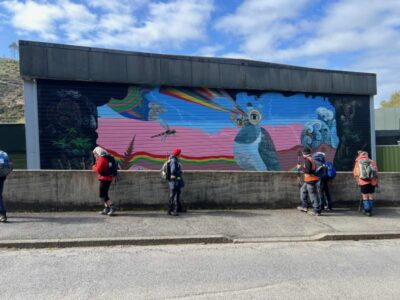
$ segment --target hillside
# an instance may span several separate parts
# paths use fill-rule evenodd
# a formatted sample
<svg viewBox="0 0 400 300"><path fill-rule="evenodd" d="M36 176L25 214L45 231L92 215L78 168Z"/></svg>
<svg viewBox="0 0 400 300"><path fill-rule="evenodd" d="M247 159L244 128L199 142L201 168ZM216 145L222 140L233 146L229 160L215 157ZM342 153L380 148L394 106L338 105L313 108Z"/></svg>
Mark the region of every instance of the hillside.
<svg viewBox="0 0 400 300"><path fill-rule="evenodd" d="M24 111L23 88L23 84L19 74L19 64L17 60L12 59L0 58L0 123L17 123L24 122Z"/></svg>

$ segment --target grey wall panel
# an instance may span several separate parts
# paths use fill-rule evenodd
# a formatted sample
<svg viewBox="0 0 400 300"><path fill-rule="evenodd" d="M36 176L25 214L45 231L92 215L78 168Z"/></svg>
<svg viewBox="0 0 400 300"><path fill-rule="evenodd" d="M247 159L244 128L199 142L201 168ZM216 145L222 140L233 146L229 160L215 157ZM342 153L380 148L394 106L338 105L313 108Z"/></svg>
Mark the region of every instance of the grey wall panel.
<svg viewBox="0 0 400 300"><path fill-rule="evenodd" d="M333 91L342 90L350 90L351 86L349 79L349 77L347 74L337 73L333 73L332 76L332 89Z"/></svg>
<svg viewBox="0 0 400 300"><path fill-rule="evenodd" d="M268 90L314 93L337 94L372 95L376 94L376 75L369 73L348 72L316 69L238 59L212 58L167 55L121 51L25 41L20 41L21 75L25 78L76 80L89 81L156 85L185 86L191 87L204 86L218 88Z"/></svg>
<svg viewBox="0 0 400 300"><path fill-rule="evenodd" d="M151 56L127 55L127 80L129 83L148 84L155 84L157 85L161 84L160 73L160 58L155 57Z"/></svg>
<svg viewBox="0 0 400 300"><path fill-rule="evenodd" d="M95 52L91 51L93 52L89 52L89 69L90 71L89 76L90 80L99 81L104 81L102 80L113 82L123 82L127 81L127 58L125 55L109 53L99 52Z"/></svg>
<svg viewBox="0 0 400 300"><path fill-rule="evenodd" d="M161 73L161 85L175 85L192 86L192 66L191 62L187 60L173 59L169 59L167 58L160 61Z"/></svg>
<svg viewBox="0 0 400 300"><path fill-rule="evenodd" d="M67 79L76 80L89 80L89 58L88 60L89 51L73 50L58 48L48 48L48 76L51 78Z"/></svg>
<svg viewBox="0 0 400 300"><path fill-rule="evenodd" d="M209 62L196 61L192 61L192 86L204 87L202 86L213 87L219 85L220 75L220 64Z"/></svg>
<svg viewBox="0 0 400 300"><path fill-rule="evenodd" d="M377 83L376 75L372 74L368 76L366 76L366 78L368 82L368 90L369 94L373 94L373 95L377 94L377 88L376 81Z"/></svg>
<svg viewBox="0 0 400 300"><path fill-rule="evenodd" d="M242 65L224 64L224 65L220 67L220 78L219 82L220 86L228 88L244 87L246 86L245 81L245 75L244 68Z"/></svg>
<svg viewBox="0 0 400 300"><path fill-rule="evenodd" d="M332 83L332 73L327 72L323 72L313 71L315 72L311 72L310 76L307 81L307 84L306 89L311 90L314 92L319 93L335 93L333 92Z"/></svg>
<svg viewBox="0 0 400 300"><path fill-rule="evenodd" d="M20 48L20 59L19 61L21 74L31 74L32 77L48 77L48 67L47 48L41 47L28 46Z"/></svg>
<svg viewBox="0 0 400 300"><path fill-rule="evenodd" d="M247 66L246 68L245 77L246 83L246 87L252 86L256 89L263 89L269 81L268 79L269 79L268 73L266 69L254 66Z"/></svg>
<svg viewBox="0 0 400 300"><path fill-rule="evenodd" d="M268 76L267 78L267 82L269 89L274 90L278 90L280 89L282 85L280 77L280 69L276 68L271 68L267 69L267 71Z"/></svg>

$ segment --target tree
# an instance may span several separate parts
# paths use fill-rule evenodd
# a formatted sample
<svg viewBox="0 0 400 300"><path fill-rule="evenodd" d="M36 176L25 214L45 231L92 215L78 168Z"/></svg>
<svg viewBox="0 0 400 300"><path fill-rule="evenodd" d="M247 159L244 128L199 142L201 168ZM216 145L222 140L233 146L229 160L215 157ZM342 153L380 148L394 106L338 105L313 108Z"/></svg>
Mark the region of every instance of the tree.
<svg viewBox="0 0 400 300"><path fill-rule="evenodd" d="M382 101L381 103L381 107L400 107L400 91L396 91L391 95L390 100L386 101Z"/></svg>
<svg viewBox="0 0 400 300"><path fill-rule="evenodd" d="M16 42L12 42L9 46L11 53L11 54L13 58L16 58L17 55L18 45Z"/></svg>

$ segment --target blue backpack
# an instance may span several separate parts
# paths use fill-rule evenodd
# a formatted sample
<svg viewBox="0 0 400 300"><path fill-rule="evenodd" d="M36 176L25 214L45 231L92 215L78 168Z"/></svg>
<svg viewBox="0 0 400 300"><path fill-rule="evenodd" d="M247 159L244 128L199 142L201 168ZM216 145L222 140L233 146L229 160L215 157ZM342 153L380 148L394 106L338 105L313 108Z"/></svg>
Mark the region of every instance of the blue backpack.
<svg viewBox="0 0 400 300"><path fill-rule="evenodd" d="M317 177L322 178L326 176L326 169L325 154L322 152L318 152L312 155L312 159L315 161L316 166L316 170L314 171L314 175L319 176Z"/></svg>
<svg viewBox="0 0 400 300"><path fill-rule="evenodd" d="M9 175L11 173L12 169L12 165L9 158L8 154L5 152L0 150L0 177L5 177Z"/></svg>
<svg viewBox="0 0 400 300"><path fill-rule="evenodd" d="M326 170L326 175L328 179L334 179L336 175L336 170L332 162L327 161L326 163L326 167L327 171Z"/></svg>

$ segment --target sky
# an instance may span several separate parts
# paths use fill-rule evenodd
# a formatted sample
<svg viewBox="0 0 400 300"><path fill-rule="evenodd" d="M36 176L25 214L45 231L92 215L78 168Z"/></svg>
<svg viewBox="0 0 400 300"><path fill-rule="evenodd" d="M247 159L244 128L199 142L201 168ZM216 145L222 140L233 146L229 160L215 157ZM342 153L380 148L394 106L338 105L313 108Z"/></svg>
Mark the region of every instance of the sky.
<svg viewBox="0 0 400 300"><path fill-rule="evenodd" d="M29 40L145 52L187 55L240 58L317 68L377 73L378 93L375 97L375 107L379 107L380 101L389 99L391 94L400 89L400 0L191 0L56 0L52 1L40 0L0 0L0 57L11 57L12 53L8 46L13 42L19 40Z"/></svg>

